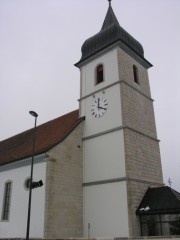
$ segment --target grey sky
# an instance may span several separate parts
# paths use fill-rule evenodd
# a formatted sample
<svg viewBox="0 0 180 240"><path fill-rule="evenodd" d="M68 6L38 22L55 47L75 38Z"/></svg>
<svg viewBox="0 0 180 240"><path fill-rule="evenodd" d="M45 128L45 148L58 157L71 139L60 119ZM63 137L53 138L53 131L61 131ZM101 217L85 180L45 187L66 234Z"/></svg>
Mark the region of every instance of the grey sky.
<svg viewBox="0 0 180 240"><path fill-rule="evenodd" d="M28 114L29 110L35 110L39 114L38 125L77 108L79 95L79 70L73 65L81 58L81 46L86 39L99 31L102 25L108 6L108 0L4 0L0 0L0 141L32 127L34 119ZM155 100L154 105L158 136L161 141L160 146L164 177L166 185L169 177L172 181L172 187L180 192L180 66L180 0L112 0L112 6L120 25L143 45L146 59L154 65L149 71L152 98Z"/></svg>

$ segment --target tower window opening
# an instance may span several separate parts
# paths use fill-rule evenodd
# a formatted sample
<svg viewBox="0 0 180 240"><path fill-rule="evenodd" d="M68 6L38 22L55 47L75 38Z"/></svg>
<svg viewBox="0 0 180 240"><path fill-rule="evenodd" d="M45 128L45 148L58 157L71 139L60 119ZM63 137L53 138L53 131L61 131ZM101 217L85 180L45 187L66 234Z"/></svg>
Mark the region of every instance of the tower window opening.
<svg viewBox="0 0 180 240"><path fill-rule="evenodd" d="M134 82L138 84L139 84L139 80L138 71L137 67L134 65L133 66L133 70Z"/></svg>
<svg viewBox="0 0 180 240"><path fill-rule="evenodd" d="M104 77L103 74L104 76L103 69L103 65L101 64L97 66L96 71L96 84L98 84L104 81Z"/></svg>

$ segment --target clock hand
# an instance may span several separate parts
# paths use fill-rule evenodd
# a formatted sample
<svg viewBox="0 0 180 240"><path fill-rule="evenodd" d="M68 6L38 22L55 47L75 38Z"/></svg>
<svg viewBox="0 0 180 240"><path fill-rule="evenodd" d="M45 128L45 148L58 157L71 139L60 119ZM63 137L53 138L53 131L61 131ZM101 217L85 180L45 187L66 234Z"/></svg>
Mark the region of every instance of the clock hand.
<svg viewBox="0 0 180 240"><path fill-rule="evenodd" d="M98 104L97 108L99 109L100 108L99 105L100 98L98 98Z"/></svg>
<svg viewBox="0 0 180 240"><path fill-rule="evenodd" d="M100 107L97 108L101 109L106 110L106 108Z"/></svg>

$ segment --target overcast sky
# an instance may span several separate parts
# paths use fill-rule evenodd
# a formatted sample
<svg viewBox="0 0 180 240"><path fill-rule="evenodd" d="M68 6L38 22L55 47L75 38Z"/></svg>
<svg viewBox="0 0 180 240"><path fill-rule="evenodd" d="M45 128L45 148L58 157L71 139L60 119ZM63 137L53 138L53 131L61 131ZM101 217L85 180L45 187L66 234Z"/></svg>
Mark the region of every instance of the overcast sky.
<svg viewBox="0 0 180 240"><path fill-rule="evenodd" d="M29 110L34 110L39 114L38 125L78 108L79 89L80 77L79 70L73 65L81 58L81 46L85 40L95 34L100 30L108 8L108 0L0 0L0 141L10 137L34 126L34 119L28 114ZM120 25L143 45L146 59L154 65L149 71L150 82L152 97L155 101L154 105L158 136L161 141L160 146L164 177L164 182L168 185L168 178L171 178L173 188L180 191L180 43L180 0L112 0L112 6Z"/></svg>

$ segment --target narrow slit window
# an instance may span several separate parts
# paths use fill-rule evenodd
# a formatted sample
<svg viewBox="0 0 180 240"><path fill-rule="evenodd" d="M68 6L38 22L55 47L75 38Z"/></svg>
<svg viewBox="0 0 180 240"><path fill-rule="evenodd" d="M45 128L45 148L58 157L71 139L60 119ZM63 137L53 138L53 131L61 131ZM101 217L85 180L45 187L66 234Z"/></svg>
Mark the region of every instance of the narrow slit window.
<svg viewBox="0 0 180 240"><path fill-rule="evenodd" d="M133 64L133 68L134 82L138 84L139 84L139 80L138 71L137 67L134 65Z"/></svg>
<svg viewBox="0 0 180 240"><path fill-rule="evenodd" d="M10 182L7 182L5 185L4 197L4 201L2 215L2 220L3 220L7 221L9 218L10 208L11 196L12 186L12 182L8 181Z"/></svg>
<svg viewBox="0 0 180 240"><path fill-rule="evenodd" d="M104 76L103 69L103 65L101 64L102 65L98 65L96 69L96 84L98 84L104 81L104 77L103 74Z"/></svg>

